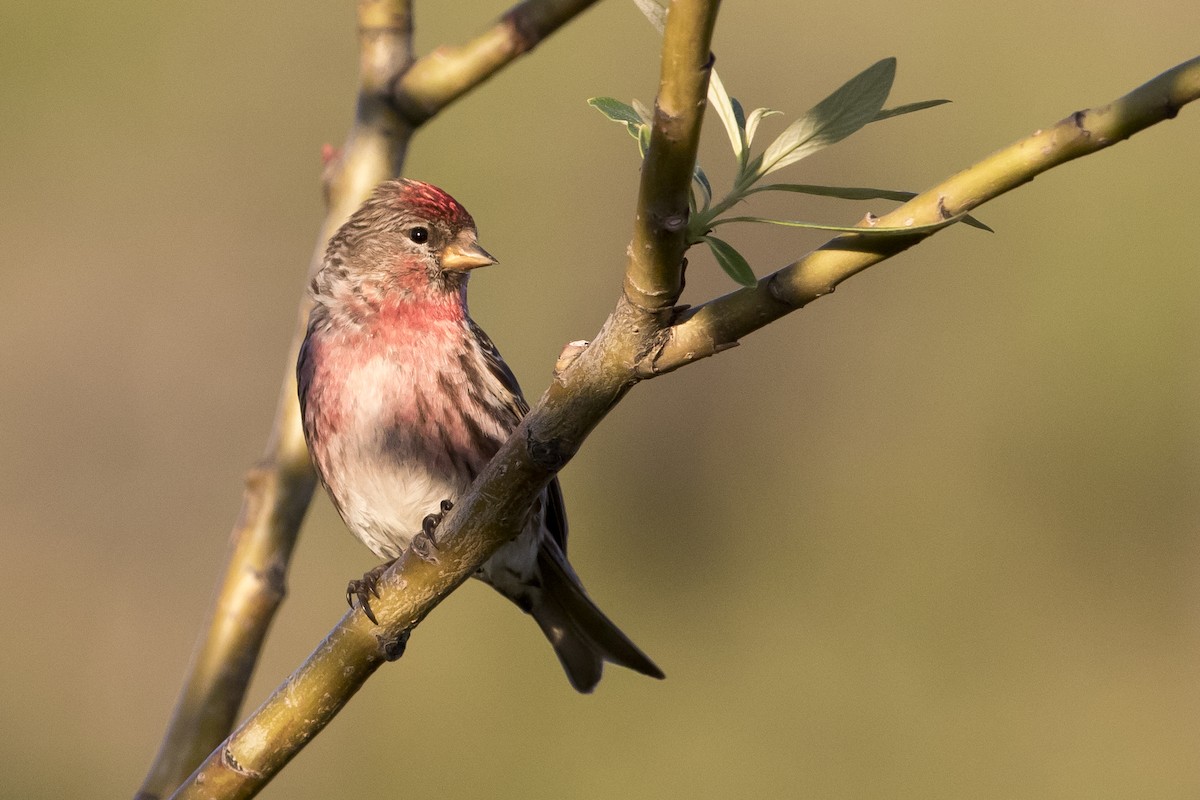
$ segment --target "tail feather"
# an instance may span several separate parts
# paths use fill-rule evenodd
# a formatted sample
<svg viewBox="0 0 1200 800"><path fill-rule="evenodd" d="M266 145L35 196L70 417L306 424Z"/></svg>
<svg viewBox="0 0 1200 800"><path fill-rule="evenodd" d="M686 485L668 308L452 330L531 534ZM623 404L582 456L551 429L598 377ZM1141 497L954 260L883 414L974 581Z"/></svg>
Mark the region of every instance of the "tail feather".
<svg viewBox="0 0 1200 800"><path fill-rule="evenodd" d="M543 542L538 554L538 565L542 583L540 602L535 603L531 612L540 628L551 643L573 687L581 693L590 693L600 680L605 660L657 679L665 678L664 674L595 604L587 595L557 543L548 540Z"/></svg>

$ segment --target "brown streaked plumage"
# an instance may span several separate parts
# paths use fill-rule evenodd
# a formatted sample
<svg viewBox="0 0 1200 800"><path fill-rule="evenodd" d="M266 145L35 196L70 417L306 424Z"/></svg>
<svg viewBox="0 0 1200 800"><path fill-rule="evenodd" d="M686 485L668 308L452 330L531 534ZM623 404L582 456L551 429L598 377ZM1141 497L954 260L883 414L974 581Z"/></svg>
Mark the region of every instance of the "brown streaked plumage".
<svg viewBox="0 0 1200 800"><path fill-rule="evenodd" d="M427 515L437 513L443 500L457 500L528 411L517 381L488 337L469 317L465 295L469 270L495 262L477 243L474 220L459 203L436 186L400 179L382 184L330 241L323 266L312 282L314 307L296 368L304 431L318 473L348 528L379 557L392 560L408 547ZM555 479L536 504L525 531L494 554L476 574L532 616L552 644L574 688L589 693L599 681L605 660L660 679L664 674L594 605L566 558L567 526L561 491Z"/></svg>

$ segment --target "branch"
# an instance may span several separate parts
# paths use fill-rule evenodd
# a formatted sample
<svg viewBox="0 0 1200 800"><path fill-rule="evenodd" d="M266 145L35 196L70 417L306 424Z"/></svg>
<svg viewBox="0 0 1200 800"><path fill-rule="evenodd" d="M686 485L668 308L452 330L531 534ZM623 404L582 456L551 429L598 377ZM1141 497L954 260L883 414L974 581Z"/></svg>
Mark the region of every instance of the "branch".
<svg viewBox="0 0 1200 800"><path fill-rule="evenodd" d="M440 601L470 576L496 549L521 531L534 499L572 455L589 432L635 382L629 367L660 332L655 324L637 324L646 314L622 299L593 346L585 349L558 377L534 413L527 417L439 527L437 552L420 554L409 548L378 584L380 599L371 602L379 625L369 623L359 608L349 611L307 660L181 785L174 798L252 798L328 723L379 666L402 655L409 633ZM687 92L674 91L674 101L701 108L707 85L707 69L697 81L695 65L705 66L718 2L691 0L675 4L671 15L703 17L702 36L691 35L689 25L668 22L665 47L676 47L681 57L664 63L663 86L689 85ZM702 114L696 113L674 129L681 138L659 137L652 141L650 156L672 164L694 156ZM673 196L691 180L692 163L664 174L664 195ZM650 255L658 262L681 261L684 241L667 237L665 245L651 242L651 250L672 247L670 253ZM655 152L679 148L684 155Z"/></svg>
<svg viewBox="0 0 1200 800"><path fill-rule="evenodd" d="M655 105L650 147L643 162L634 233L625 274L624 293L630 303L649 312L667 311L674 305L682 290L682 258L687 247L688 195L695 164L713 57L709 49L716 13L700 13L706 2L672 2L665 26L659 91Z"/></svg>
<svg viewBox="0 0 1200 800"><path fill-rule="evenodd" d="M493 27L465 45L455 48L441 47L418 61L394 82L393 99L402 114L413 127L421 125L449 104L480 84L521 55L529 51L564 24L594 4L597 0L526 0L507 11Z"/></svg>
<svg viewBox="0 0 1200 800"><path fill-rule="evenodd" d="M1072 114L1050 128L1033 133L937 185L884 216L864 221L860 226L898 226L933 223L963 214L1028 182L1041 173L1072 160L1105 149L1150 126L1175 117L1182 106L1200 98L1200 56L1176 66L1111 103ZM646 378L667 372L736 345L742 337L831 292L840 282L936 233L939 229L907 237L870 238L855 234L840 235L802 259L758 280L757 286L742 289L687 311L665 336L660 346L639 364L639 374Z"/></svg>

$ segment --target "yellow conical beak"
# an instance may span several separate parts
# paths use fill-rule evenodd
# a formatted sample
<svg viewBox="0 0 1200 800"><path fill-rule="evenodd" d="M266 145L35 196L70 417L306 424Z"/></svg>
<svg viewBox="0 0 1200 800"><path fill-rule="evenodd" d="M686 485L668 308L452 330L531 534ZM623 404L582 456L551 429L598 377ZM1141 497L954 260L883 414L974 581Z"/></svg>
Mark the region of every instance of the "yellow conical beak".
<svg viewBox="0 0 1200 800"><path fill-rule="evenodd" d="M441 265L445 270L466 271L498 263L496 259L477 244L474 232L469 231L463 231L441 251Z"/></svg>

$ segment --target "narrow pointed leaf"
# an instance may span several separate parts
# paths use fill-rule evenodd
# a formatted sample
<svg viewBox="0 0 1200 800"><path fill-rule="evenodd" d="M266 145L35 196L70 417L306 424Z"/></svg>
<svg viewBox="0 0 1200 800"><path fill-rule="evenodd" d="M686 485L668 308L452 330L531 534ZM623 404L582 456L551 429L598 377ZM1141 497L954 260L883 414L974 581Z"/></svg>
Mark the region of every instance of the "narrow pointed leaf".
<svg viewBox="0 0 1200 800"><path fill-rule="evenodd" d="M642 122L648 125L653 124L653 114L647 106L635 98L632 102L632 107Z"/></svg>
<svg viewBox="0 0 1200 800"><path fill-rule="evenodd" d="M745 130L747 148L752 143L758 126L762 119L768 116L779 115L783 112L766 108L758 108L751 112L746 119Z"/></svg>
<svg viewBox="0 0 1200 800"><path fill-rule="evenodd" d="M701 188L704 195L704 200L702 208L707 209L711 202L712 198L712 187L706 174L699 164L695 164L693 179Z"/></svg>
<svg viewBox="0 0 1200 800"><path fill-rule="evenodd" d="M901 236L916 233L929 233L964 220L966 215L957 215L942 221L927 224L893 227L870 227L835 225L749 216L727 217L721 218L711 223L711 227L734 222L753 222L798 228L860 234L867 236ZM704 238L711 239L711 235Z"/></svg>
<svg viewBox="0 0 1200 800"><path fill-rule="evenodd" d="M641 134L641 130L647 126L631 122L626 124L627 132L636 140L640 140Z"/></svg>
<svg viewBox="0 0 1200 800"><path fill-rule="evenodd" d="M651 136L651 127L647 125L642 125L639 130L638 141L641 156L644 159L649 149Z"/></svg>
<svg viewBox="0 0 1200 800"><path fill-rule="evenodd" d="M742 134L733 105L717 72L714 68L710 73L710 79L708 89L708 99L713 109L722 123L729 139L735 155L740 158L742 153Z"/></svg>
<svg viewBox="0 0 1200 800"><path fill-rule="evenodd" d="M730 101L736 126L739 134L739 145L738 152L739 156L743 155L748 149L748 144L746 132L746 121L744 109L736 98L731 97Z"/></svg>
<svg viewBox="0 0 1200 800"><path fill-rule="evenodd" d="M965 215L961 220L965 225L991 233L995 233L994 229L981 221L977 218L971 215Z"/></svg>
<svg viewBox="0 0 1200 800"><path fill-rule="evenodd" d="M904 202L916 197L917 193L913 192L865 187L841 187L800 184L767 184L753 187L747 194L768 191L784 191L852 200L862 200L883 199ZM971 215L966 215L961 220L966 225L990 232L995 232L989 226Z"/></svg>
<svg viewBox="0 0 1200 800"><path fill-rule="evenodd" d="M666 17L666 9L653 0L634 0L635 4L657 30L660 35L664 33Z"/></svg>
<svg viewBox="0 0 1200 800"><path fill-rule="evenodd" d="M877 121L918 111L952 102L947 99L936 99L934 100L921 101L903 105L888 109L883 109L878 112L872 121Z"/></svg>
<svg viewBox="0 0 1200 800"><path fill-rule="evenodd" d="M757 280L747 261L738 251L725 241L712 236L704 236L703 240L708 244L721 268L734 280L742 286L751 287L757 285Z"/></svg>
<svg viewBox="0 0 1200 800"><path fill-rule="evenodd" d="M634 107L610 97L594 97L588 99L587 103L604 115L607 119L617 122L626 123L641 124L645 121L639 116Z"/></svg>
<svg viewBox="0 0 1200 800"><path fill-rule="evenodd" d="M766 174L795 162L854 133L873 120L882 108L894 80L896 65L895 57L878 62L851 79L786 129L768 148L764 154L761 174Z"/></svg>
<svg viewBox="0 0 1200 800"><path fill-rule="evenodd" d="M915 197L917 193L868 187L842 187L822 185L796 184L765 184L753 187L751 192L778 191L806 194L852 200L860 200L883 199L899 201L903 202Z"/></svg>

